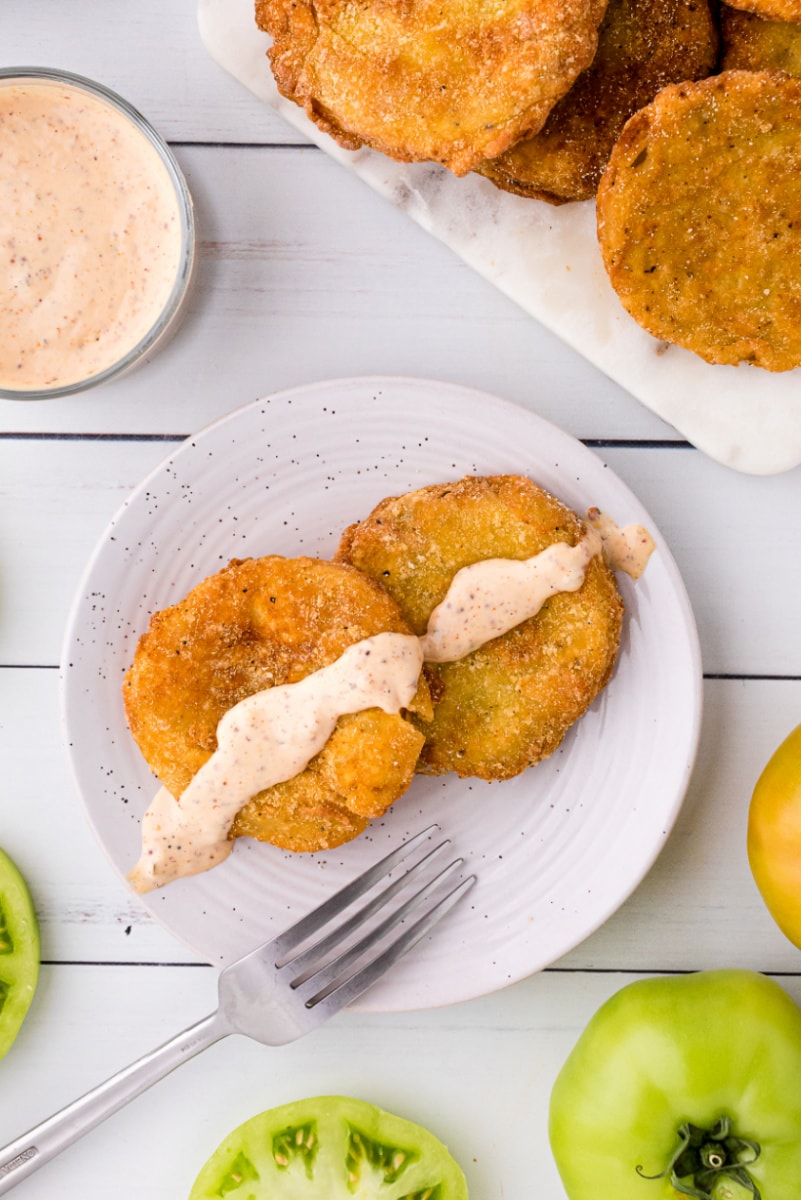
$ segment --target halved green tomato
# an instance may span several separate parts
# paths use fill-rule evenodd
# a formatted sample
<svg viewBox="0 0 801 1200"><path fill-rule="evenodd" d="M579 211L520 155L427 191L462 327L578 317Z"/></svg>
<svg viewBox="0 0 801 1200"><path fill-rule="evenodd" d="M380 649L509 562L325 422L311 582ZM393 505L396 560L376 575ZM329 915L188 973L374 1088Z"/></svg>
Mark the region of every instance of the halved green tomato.
<svg viewBox="0 0 801 1200"><path fill-rule="evenodd" d="M189 1200L406 1200L467 1200L467 1187L463 1172L442 1143L425 1128L360 1100L339 1096L323 1096L298 1101L260 1113L233 1131L211 1156L196 1180Z"/></svg>
<svg viewBox="0 0 801 1200"><path fill-rule="evenodd" d="M0 1059L4 1056L14 1040L25 1017L33 997L38 977L40 957L40 943L38 925L32 900L26 884L17 868L8 856L0 849Z"/></svg>

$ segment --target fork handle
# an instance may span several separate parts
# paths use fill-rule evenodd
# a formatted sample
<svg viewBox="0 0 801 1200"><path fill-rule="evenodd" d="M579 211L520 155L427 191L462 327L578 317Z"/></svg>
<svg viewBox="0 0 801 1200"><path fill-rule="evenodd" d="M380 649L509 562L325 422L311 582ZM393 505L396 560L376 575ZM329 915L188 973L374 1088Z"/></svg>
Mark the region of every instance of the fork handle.
<svg viewBox="0 0 801 1200"><path fill-rule="evenodd" d="M25 1178L185 1061L205 1049L230 1032L219 1012L215 1012L125 1068L0 1150L0 1195L5 1194Z"/></svg>

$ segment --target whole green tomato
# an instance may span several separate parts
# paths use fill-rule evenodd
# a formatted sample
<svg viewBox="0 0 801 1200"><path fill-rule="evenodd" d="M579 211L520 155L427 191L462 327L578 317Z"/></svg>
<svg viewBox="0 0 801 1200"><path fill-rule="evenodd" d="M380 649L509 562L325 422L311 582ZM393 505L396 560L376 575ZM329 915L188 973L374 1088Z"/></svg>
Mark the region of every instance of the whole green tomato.
<svg viewBox="0 0 801 1200"><path fill-rule="evenodd" d="M749 810L747 840L748 858L754 878L769 911L781 930L797 947L801 948L801 725L787 737L770 758L755 786Z"/></svg>
<svg viewBox="0 0 801 1200"><path fill-rule="evenodd" d="M801 1010L778 984L758 973L742 970L714 970L682 976L640 979L612 996L591 1019L557 1077L551 1096L549 1133L554 1156L569 1200L676 1200L677 1194L710 1200L798 1200L801 1195Z"/></svg>

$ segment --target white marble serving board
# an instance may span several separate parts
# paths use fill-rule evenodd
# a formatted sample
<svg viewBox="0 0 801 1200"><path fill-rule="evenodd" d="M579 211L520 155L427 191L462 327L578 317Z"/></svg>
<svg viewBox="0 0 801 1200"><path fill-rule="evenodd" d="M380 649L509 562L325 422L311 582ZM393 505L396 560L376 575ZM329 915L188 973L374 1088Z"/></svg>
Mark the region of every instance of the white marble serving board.
<svg viewBox="0 0 801 1200"><path fill-rule="evenodd" d="M768 475L786 471L801 463L801 369L776 375L747 365L736 367L710 366L691 353L652 338L624 312L606 277L595 235L594 202L554 206L504 193L476 174L459 179L435 164L399 164L371 150L346 151L316 128L301 109L278 93L265 55L270 39L255 27L252 0L199 0L198 17L201 36L210 56L297 129L455 251L468 264L713 459L745 473Z"/></svg>

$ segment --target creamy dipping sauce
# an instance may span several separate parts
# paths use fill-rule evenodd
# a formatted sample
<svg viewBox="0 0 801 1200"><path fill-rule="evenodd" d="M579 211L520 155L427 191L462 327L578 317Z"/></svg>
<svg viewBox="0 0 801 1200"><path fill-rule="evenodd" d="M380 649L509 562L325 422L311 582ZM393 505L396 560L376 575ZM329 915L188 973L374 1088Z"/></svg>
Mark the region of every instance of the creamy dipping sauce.
<svg viewBox="0 0 801 1200"><path fill-rule="evenodd" d="M174 182L155 146L124 112L95 94L69 82L20 77L0 80L0 389L25 392L55 389L85 381L118 363L149 334L165 310L181 271L184 246L181 207Z"/></svg>
<svg viewBox="0 0 801 1200"><path fill-rule="evenodd" d="M535 615L552 594L580 589L589 563L594 556L603 553L612 568L639 577L655 545L643 526L620 527L594 508L587 513L587 532L575 547L559 541L528 560L482 560L457 572L443 601L432 613L424 637L386 632L353 644L332 664L294 684L274 687L247 697L223 716L217 728L218 748L191 781L178 802L162 787L142 819L142 856L127 879L140 894L180 877L200 873L226 859L233 847L228 835L238 811L256 794L299 773L324 746L341 715L377 706L390 713L408 707L416 692L423 663L455 661Z"/></svg>

